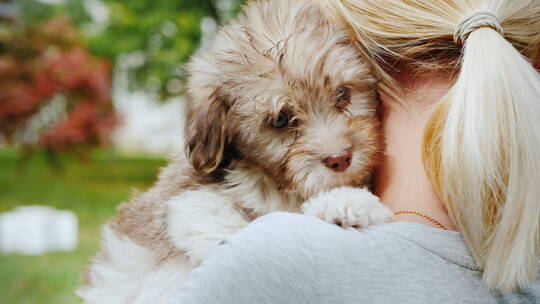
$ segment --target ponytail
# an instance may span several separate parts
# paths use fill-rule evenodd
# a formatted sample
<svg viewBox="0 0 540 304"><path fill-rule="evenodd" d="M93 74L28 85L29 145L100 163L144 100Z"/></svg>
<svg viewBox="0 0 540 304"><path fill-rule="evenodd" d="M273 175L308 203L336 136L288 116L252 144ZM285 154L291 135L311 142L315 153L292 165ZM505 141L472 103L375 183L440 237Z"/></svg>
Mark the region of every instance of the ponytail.
<svg viewBox="0 0 540 304"><path fill-rule="evenodd" d="M486 286L508 291L524 286L536 278L539 243L540 215L540 77L532 66L500 33L489 27L482 27L471 32L464 45L459 77L432 120L439 120L439 124L432 123L427 131L424 159L428 170L439 187L438 191L453 218L461 229L479 266L484 269L483 280Z"/></svg>

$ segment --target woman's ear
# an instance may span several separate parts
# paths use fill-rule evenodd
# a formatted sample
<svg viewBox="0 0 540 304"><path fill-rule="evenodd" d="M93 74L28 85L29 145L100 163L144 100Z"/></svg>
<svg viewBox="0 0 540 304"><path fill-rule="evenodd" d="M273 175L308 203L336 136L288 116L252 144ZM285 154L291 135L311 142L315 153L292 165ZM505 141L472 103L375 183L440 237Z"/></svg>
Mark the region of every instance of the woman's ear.
<svg viewBox="0 0 540 304"><path fill-rule="evenodd" d="M186 122L186 142L185 147L188 158L195 171L205 174L211 173L217 169L222 161L225 148L226 138L226 130L228 107L224 98L220 96L217 92L213 93L208 101L203 103L195 101L195 103L189 103L188 108Z"/></svg>

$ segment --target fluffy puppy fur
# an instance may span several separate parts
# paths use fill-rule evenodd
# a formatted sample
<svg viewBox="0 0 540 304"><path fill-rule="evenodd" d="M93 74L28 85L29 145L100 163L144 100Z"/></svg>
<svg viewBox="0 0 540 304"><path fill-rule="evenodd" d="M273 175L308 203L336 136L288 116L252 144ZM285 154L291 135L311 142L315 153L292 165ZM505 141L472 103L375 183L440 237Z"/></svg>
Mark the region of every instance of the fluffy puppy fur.
<svg viewBox="0 0 540 304"><path fill-rule="evenodd" d="M376 116L376 81L364 59L348 39L345 30L326 21L319 10L307 1L272 0L249 3L240 18L221 29L212 45L195 56L189 65L190 70L188 115L186 121L186 153L175 158L161 172L158 181L148 192L135 195L131 202L120 205L117 216L103 229L102 250L94 260L78 293L88 303L162 303L170 299L187 272L205 259L222 240L258 217L273 211L301 212L302 203L309 200L302 208L305 213L348 226L363 226L384 221L390 214L371 194L356 188L334 188L342 186L361 186L367 183L380 151L381 143ZM329 156L348 154L345 166L328 163Z"/></svg>

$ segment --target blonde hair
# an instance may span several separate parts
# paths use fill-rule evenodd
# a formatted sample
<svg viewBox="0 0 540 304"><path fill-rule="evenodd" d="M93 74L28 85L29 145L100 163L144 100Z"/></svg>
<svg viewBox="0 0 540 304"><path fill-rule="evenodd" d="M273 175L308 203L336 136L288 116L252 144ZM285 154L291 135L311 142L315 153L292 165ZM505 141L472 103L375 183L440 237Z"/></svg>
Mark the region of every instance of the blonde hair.
<svg viewBox="0 0 540 304"><path fill-rule="evenodd" d="M471 252L483 274L483 281L487 287L505 291L516 290L537 278L540 243L540 77L528 59L535 58L540 40L540 1L534 0L317 0L331 14L349 27L356 41L366 55L370 56L387 91L392 87L392 79L387 71L398 62L414 68L418 72L429 70L459 71L455 83L433 115L425 131L424 161L427 172L437 192L461 230ZM494 24L487 24L455 38L454 34L463 22L478 11L494 16Z"/></svg>

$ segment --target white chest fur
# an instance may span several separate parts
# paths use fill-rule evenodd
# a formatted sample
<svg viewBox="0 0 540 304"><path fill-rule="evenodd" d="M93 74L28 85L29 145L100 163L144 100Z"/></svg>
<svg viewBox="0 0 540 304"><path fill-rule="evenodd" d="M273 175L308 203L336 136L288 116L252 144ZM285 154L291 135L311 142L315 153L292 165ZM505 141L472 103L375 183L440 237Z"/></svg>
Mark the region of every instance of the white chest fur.
<svg viewBox="0 0 540 304"><path fill-rule="evenodd" d="M299 212L301 201L293 195L281 193L270 179L257 171L245 169L235 169L228 174L224 186L204 186L196 190L185 191L171 199L166 203L169 209L167 225L167 233L175 246L185 252L194 266L203 261L223 239L244 227L255 218L274 211L282 211Z"/></svg>

